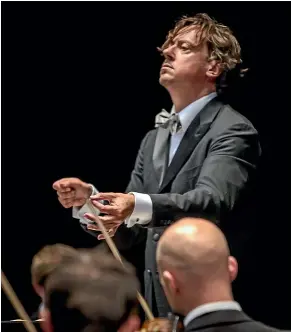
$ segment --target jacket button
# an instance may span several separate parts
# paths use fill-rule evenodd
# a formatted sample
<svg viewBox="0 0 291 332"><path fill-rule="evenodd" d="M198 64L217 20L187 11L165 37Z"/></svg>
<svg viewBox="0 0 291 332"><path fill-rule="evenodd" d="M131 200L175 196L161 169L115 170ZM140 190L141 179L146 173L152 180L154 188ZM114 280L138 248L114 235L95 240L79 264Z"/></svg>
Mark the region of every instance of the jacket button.
<svg viewBox="0 0 291 332"><path fill-rule="evenodd" d="M156 241L160 240L159 239L159 234L155 233L153 236L153 240Z"/></svg>

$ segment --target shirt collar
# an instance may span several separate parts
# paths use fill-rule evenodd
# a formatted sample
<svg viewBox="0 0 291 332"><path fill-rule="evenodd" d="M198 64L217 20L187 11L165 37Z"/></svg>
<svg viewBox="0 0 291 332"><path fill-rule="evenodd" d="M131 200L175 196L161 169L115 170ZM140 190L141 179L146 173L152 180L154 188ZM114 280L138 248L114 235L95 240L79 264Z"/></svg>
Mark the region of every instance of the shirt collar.
<svg viewBox="0 0 291 332"><path fill-rule="evenodd" d="M178 113L179 117L182 127L182 131L185 132L198 113L202 110L204 106L217 96L217 92L214 92L196 100L187 106L182 110ZM175 113L175 109L173 105L171 112L171 113Z"/></svg>
<svg viewBox="0 0 291 332"><path fill-rule="evenodd" d="M185 318L184 321L184 325L186 328L186 325L196 318L204 314L216 311L225 310L233 310L242 311L241 307L237 302L233 301L221 301L217 302L207 303L197 307L189 312Z"/></svg>

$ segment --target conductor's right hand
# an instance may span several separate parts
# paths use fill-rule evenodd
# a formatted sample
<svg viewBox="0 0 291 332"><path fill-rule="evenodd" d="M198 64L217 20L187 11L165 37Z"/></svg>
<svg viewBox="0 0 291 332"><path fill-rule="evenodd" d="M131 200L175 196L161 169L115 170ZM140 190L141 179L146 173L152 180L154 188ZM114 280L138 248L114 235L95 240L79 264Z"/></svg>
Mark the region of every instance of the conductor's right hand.
<svg viewBox="0 0 291 332"><path fill-rule="evenodd" d="M77 178L63 178L53 183L53 188L57 191L58 199L62 205L66 208L81 206L85 204L87 199L89 198L92 192L92 188L89 184L84 182Z"/></svg>

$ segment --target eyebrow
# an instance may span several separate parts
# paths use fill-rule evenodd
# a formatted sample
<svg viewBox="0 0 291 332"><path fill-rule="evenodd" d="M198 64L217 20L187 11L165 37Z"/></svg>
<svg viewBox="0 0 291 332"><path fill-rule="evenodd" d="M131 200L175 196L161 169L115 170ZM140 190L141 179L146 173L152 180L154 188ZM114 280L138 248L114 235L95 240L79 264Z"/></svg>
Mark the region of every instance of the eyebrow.
<svg viewBox="0 0 291 332"><path fill-rule="evenodd" d="M182 43L187 43L193 45L195 44L193 44L189 41L184 39L181 39L176 41Z"/></svg>
<svg viewBox="0 0 291 332"><path fill-rule="evenodd" d="M192 48L194 49L195 48L200 45L196 45L189 41L184 39L180 39L176 40L174 39L173 38L172 43L176 44L174 43L181 44L185 43L187 44Z"/></svg>

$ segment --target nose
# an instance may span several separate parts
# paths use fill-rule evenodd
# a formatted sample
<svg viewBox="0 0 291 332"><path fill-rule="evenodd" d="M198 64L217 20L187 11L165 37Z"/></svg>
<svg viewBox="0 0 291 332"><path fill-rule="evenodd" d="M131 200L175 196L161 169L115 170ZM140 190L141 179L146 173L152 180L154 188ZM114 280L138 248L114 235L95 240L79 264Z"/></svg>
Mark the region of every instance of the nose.
<svg viewBox="0 0 291 332"><path fill-rule="evenodd" d="M163 50L163 54L165 58L166 59L172 61L174 60L174 45L172 45Z"/></svg>

